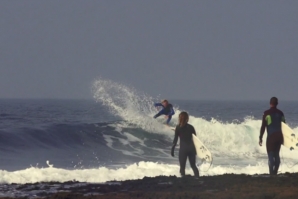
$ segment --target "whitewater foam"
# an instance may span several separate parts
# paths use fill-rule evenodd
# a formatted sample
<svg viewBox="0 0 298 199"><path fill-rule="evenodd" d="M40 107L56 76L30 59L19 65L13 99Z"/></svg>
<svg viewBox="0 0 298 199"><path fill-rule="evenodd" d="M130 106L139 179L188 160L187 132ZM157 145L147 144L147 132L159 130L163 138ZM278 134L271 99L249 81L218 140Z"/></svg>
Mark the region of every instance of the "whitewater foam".
<svg viewBox="0 0 298 199"><path fill-rule="evenodd" d="M127 121L130 126L134 125L143 129L149 132L158 133L169 134L172 132L168 129L164 128L162 124L153 118L157 111L154 107L154 99L146 94L137 92L135 89L126 86L109 80L100 79L94 82L93 87L94 97L96 101L102 103L102 105L107 106L111 112L111 113L120 117L124 120Z"/></svg>
<svg viewBox="0 0 298 199"><path fill-rule="evenodd" d="M143 177L168 176L174 175L179 176L179 166L176 164L165 164L153 162L147 162L141 161L141 162L132 164L118 169L110 169L106 167L102 167L91 169L83 169L69 170L51 167L45 168L39 168L33 167L22 170L10 172L4 170L0 170L0 183L8 184L13 183L24 184L24 183L47 182L63 182L76 180L76 181L92 183L101 183L115 180L120 181L127 180L142 179ZM241 174L247 174L251 175L256 174L268 173L268 167L265 160L255 165L240 166L234 165L228 165L224 166L220 165L214 165L206 172L201 172L208 169L208 164L202 165L200 169L201 171L200 176L208 176L219 175L228 173ZM282 164L280 171L283 172L298 172L298 165L290 168ZM191 169L186 168L186 174L194 175Z"/></svg>
<svg viewBox="0 0 298 199"><path fill-rule="evenodd" d="M251 158L266 157L267 155L265 146L259 147L258 142L259 131L261 124L261 120L255 120L254 118L250 117L245 118L243 122L235 121L231 123L225 123L212 118L210 121L199 117L193 117L190 109L189 123L195 127L198 136L206 146L212 152L214 157L228 157L244 159ZM94 93L94 97L97 101L110 108L113 113L121 117L126 122L121 125L127 125L126 127L132 128L134 126L145 130L146 132L165 135L169 138L164 138L170 141L173 139L173 132L163 125L157 120L152 118L156 111L153 105L154 102L152 97L142 93L142 94L133 89L121 84L107 80L100 79L95 81L93 87ZM297 151L290 151L285 148L283 151L283 158L290 158L297 157L298 153ZM126 140L120 140L124 145L138 140L141 144L143 141L136 137L126 137ZM179 113L181 112L178 107L174 107L176 113L172 119L172 123L177 123ZM298 127L293 130L298 134ZM121 133L124 135L128 135L123 132Z"/></svg>

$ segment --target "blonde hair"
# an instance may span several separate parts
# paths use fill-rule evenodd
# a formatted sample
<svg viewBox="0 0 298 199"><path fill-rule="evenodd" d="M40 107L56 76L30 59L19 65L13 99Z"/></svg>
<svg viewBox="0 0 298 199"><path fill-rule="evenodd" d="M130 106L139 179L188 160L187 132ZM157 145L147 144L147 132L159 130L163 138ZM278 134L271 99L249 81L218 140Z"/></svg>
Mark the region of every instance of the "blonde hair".
<svg viewBox="0 0 298 199"><path fill-rule="evenodd" d="M186 125L189 119L189 116L187 112L181 112L179 115L179 126L182 127Z"/></svg>
<svg viewBox="0 0 298 199"><path fill-rule="evenodd" d="M163 102L168 103L168 100L165 99L161 101L161 103L165 103Z"/></svg>

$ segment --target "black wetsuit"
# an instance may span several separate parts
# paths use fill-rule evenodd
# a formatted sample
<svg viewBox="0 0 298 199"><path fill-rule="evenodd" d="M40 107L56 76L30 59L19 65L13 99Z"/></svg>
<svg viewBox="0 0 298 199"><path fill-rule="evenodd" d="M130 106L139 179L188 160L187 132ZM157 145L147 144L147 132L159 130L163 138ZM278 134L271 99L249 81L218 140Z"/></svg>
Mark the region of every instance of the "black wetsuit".
<svg viewBox="0 0 298 199"><path fill-rule="evenodd" d="M178 124L175 130L175 137L173 143L173 147L177 144L178 138L179 136L180 140L179 160L180 164L180 172L183 177L185 174L185 168L187 159L188 157L192 170L193 168L194 175L199 178L199 173L198 169L196 165L196 152L195 147L192 140L192 134L196 134L195 130L193 126L189 124L184 125L186 126L180 127Z"/></svg>
<svg viewBox="0 0 298 199"><path fill-rule="evenodd" d="M267 128L267 135L266 146L269 162L268 160L269 168L269 173L274 175L277 174L280 163L280 158L279 154L281 146L283 142L283 137L281 127L281 122L285 122L285 118L283 112L278 109L275 107L271 107L269 110L265 111L263 116L262 125L260 132L260 140L262 140L264 132L265 132L265 128Z"/></svg>

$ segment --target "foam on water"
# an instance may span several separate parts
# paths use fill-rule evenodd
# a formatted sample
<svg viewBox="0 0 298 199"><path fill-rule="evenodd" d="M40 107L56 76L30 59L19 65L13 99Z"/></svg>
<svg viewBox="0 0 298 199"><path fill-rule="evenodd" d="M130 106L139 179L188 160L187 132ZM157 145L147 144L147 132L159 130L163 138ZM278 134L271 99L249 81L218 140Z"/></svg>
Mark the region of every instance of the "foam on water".
<svg viewBox="0 0 298 199"><path fill-rule="evenodd" d="M47 168L40 168L32 167L27 169L11 172L0 170L0 183L20 183L18 184L41 182L53 182L51 181L63 182L77 180L75 181L94 183L99 183L116 180L118 181L138 179L141 179L146 176L149 177L153 177L162 175L165 176L169 176L174 175L179 176L179 166L176 164L164 164L152 162L145 162L143 161L138 163L132 164L122 168L114 169L110 169L106 167L102 167L91 169L69 170L51 167ZM209 175L209 176L225 174L226 173L243 174L247 174L251 175L256 174L268 173L268 167L265 161L255 165L240 166L234 165L216 165L218 166L213 165L207 172L201 172L200 175L203 176ZM283 172L298 172L298 165L290 168L283 164L282 163L280 171ZM186 174L194 175L191 169L187 167ZM207 170L208 165L202 165L200 169L203 170Z"/></svg>

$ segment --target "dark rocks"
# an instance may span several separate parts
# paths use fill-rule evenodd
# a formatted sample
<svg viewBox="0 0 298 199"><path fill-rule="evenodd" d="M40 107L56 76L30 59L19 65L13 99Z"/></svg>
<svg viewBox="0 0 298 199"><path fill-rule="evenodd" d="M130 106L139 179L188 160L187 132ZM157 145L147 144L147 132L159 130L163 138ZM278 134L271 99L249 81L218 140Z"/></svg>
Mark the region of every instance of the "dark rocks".
<svg viewBox="0 0 298 199"><path fill-rule="evenodd" d="M167 177L163 176L153 177L148 177L138 180L131 180L119 182L112 181L105 183L85 183L74 181L63 183L54 182L48 183L43 183L20 185L5 185L10 187L10 192L13 186L18 193L22 193L23 197L27 192L30 199L33 194L35 198L62 199L70 198L95 199L124 199L128 198L135 199L158 199L179 199L177 198L190 199L196 198L203 199L211 199L221 198L223 199L238 198L248 199L253 198L271 199L288 198L297 198L298 192L298 174L292 173L286 173L273 177L266 175L242 175L228 174L217 176L204 176L197 179L191 176L187 176L182 178L178 178L174 176Z"/></svg>

